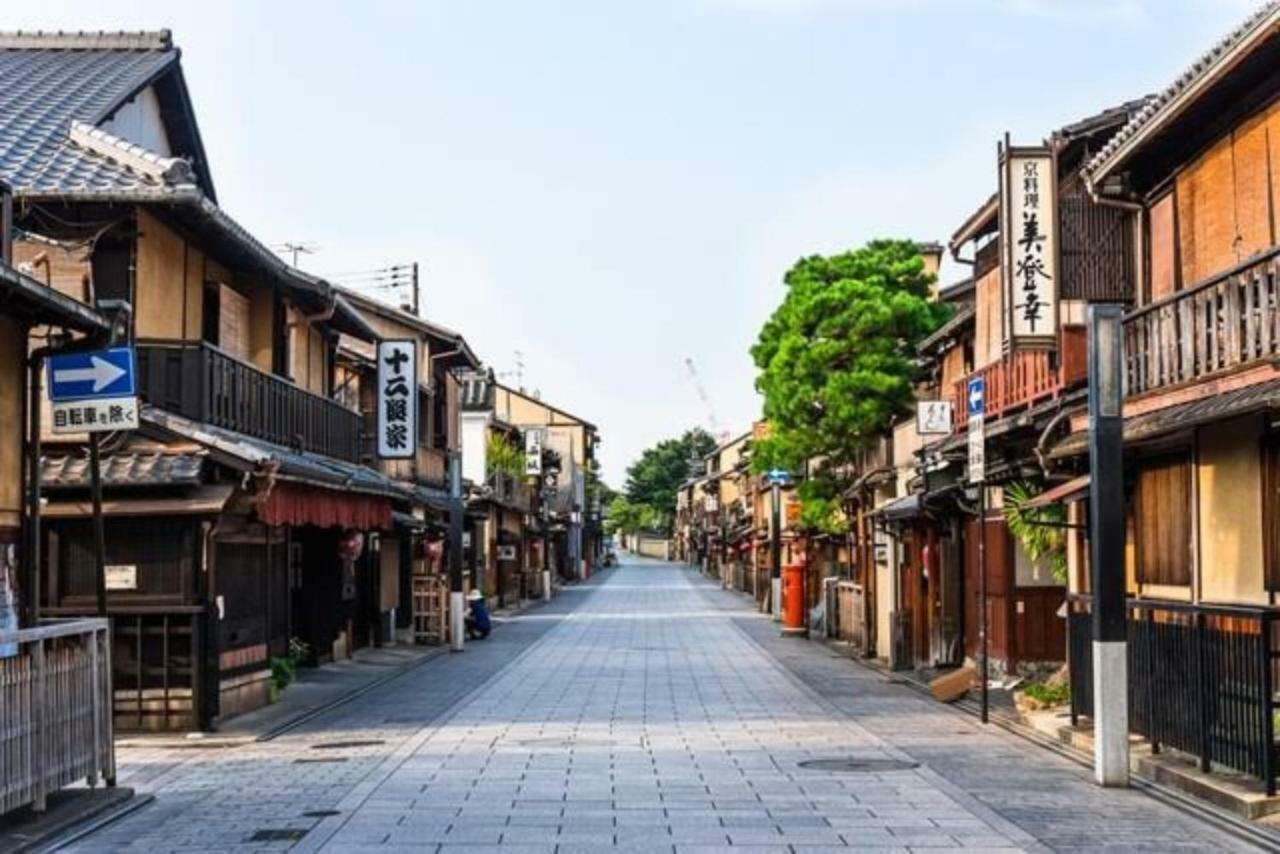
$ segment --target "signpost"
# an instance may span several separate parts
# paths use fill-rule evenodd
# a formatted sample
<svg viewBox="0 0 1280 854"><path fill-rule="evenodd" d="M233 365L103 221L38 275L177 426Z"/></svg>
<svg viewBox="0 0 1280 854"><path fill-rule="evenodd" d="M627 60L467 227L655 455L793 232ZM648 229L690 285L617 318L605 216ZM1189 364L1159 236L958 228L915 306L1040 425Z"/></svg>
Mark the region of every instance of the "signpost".
<svg viewBox="0 0 1280 854"><path fill-rule="evenodd" d="M99 617L107 617L106 598L105 532L102 511L99 433L137 429L139 425L139 408L136 394L134 350L129 345L98 350L56 354L48 359L48 391L52 412L52 431L56 434L88 433L90 457L90 479L95 547L97 605Z"/></svg>
<svg viewBox="0 0 1280 854"><path fill-rule="evenodd" d="M781 500L781 488L791 482L790 472L780 469L771 469L764 477L771 487L771 598L770 602L772 615L775 622L780 622L782 618L781 601Z"/></svg>
<svg viewBox="0 0 1280 854"><path fill-rule="evenodd" d="M1059 304L1057 283L1059 268L1056 155L1051 147L1012 147L1007 136L999 151L999 204L1000 232L1007 237L1002 241L1001 276L1005 310L1004 325L1006 342L1015 348L1028 346L1051 349L1056 346Z"/></svg>
<svg viewBox="0 0 1280 854"><path fill-rule="evenodd" d="M377 455L383 459L412 459L415 454L418 431L418 394L417 341L410 339L380 341L377 348Z"/></svg>
<svg viewBox="0 0 1280 854"><path fill-rule="evenodd" d="M977 376L969 379L966 390L966 407L968 415L968 476L970 482L976 484L978 489L979 561L979 592L980 604L979 615L981 646L981 721L986 724L989 718L989 639L986 540L985 432L984 428L985 406L985 377Z"/></svg>
<svg viewBox="0 0 1280 854"><path fill-rule="evenodd" d="M917 433L922 436L933 435L950 435L952 431L953 415L953 402L948 400L928 400L917 402Z"/></svg>

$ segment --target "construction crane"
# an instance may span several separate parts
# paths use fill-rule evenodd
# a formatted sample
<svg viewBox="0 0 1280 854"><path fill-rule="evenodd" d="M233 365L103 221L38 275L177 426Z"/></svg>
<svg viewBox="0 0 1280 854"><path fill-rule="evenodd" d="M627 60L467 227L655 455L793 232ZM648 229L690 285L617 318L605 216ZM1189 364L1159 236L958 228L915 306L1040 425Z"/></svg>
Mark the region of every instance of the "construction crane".
<svg viewBox="0 0 1280 854"><path fill-rule="evenodd" d="M702 383L692 358L686 357L685 362L690 379L697 395L706 409L708 426L712 429L710 431L717 441L722 444L728 441L729 437L728 431L723 429L716 415L714 407L706 390Z"/></svg>

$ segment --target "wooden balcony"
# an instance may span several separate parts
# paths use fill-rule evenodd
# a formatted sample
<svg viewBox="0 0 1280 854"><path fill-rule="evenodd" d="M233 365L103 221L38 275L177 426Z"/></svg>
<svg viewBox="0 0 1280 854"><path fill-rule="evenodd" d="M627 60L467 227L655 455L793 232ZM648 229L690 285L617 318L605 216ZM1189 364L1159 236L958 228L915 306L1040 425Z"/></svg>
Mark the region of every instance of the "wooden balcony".
<svg viewBox="0 0 1280 854"><path fill-rule="evenodd" d="M282 378L263 371L204 342L140 341L137 347L138 390L141 397L150 404L194 420L285 446L353 462L360 461L360 415L336 402L307 391Z"/></svg>
<svg viewBox="0 0 1280 854"><path fill-rule="evenodd" d="M488 475L487 484L492 491L492 495L494 500L507 506L528 510L531 506L529 488L524 479L501 473L497 472Z"/></svg>
<svg viewBox="0 0 1280 854"><path fill-rule="evenodd" d="M1130 312L1124 320L1126 394L1131 397L1158 390L1207 379L1276 356L1280 349L1280 247L1275 247L1224 272Z"/></svg>
<svg viewBox="0 0 1280 854"><path fill-rule="evenodd" d="M1064 327L1060 335L1059 351L1027 350L1014 352L956 382L952 392L957 428L964 428L968 419L966 402L968 381L977 375L985 378L985 417L995 418L1051 399L1065 390L1083 382L1088 371L1085 329L1077 327Z"/></svg>

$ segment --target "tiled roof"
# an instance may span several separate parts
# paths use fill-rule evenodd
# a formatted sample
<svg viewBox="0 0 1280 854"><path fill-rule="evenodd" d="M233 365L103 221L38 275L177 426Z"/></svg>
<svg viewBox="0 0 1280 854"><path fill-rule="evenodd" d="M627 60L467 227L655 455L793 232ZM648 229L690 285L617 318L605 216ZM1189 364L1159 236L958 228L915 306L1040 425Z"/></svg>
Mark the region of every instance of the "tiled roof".
<svg viewBox="0 0 1280 854"><path fill-rule="evenodd" d="M1280 24L1280 2L1273 1L1266 3L1201 56L1160 93L1148 99L1142 109L1103 146L1084 168L1086 179L1091 182L1101 177L1117 164L1120 152L1149 132L1167 117L1181 96L1229 64L1234 58L1236 50L1250 41L1253 36L1267 34Z"/></svg>
<svg viewBox="0 0 1280 854"><path fill-rule="evenodd" d="M493 409L493 382L488 374L475 373L462 377L460 385L460 408L467 411L481 411Z"/></svg>
<svg viewBox="0 0 1280 854"><path fill-rule="evenodd" d="M204 452L165 453L161 452L127 452L110 454L104 457L101 464L102 481L105 486L119 487L164 486L192 486L201 484L203 466L206 456ZM42 458L41 468L42 488L86 488L90 485L89 462L87 457L69 455Z"/></svg>
<svg viewBox="0 0 1280 854"><path fill-rule="evenodd" d="M108 330L108 321L92 308L22 273L7 263L0 261L0 312L22 318L33 323L47 323L87 332L102 332Z"/></svg>
<svg viewBox="0 0 1280 854"><path fill-rule="evenodd" d="M17 193L156 189L163 186L153 177L73 143L70 133L73 120L97 126L120 106L179 59L166 34L82 34L0 33L0 171Z"/></svg>

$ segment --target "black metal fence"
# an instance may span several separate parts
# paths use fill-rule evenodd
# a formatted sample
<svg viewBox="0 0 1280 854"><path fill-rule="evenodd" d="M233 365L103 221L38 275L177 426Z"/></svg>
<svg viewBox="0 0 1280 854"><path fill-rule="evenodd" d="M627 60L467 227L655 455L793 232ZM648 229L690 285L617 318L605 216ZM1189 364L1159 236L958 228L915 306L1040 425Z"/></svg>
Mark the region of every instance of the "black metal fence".
<svg viewBox="0 0 1280 854"><path fill-rule="evenodd" d="M358 463L360 458L361 416L337 402L302 389L282 377L275 376L203 342L146 341L137 347L139 393L149 403L192 419L283 445Z"/></svg>
<svg viewBox="0 0 1280 854"><path fill-rule="evenodd" d="M1274 692L1277 651L1275 610L1259 607L1194 605L1187 603L1128 600L1129 728L1147 738L1156 752L1164 745L1198 757L1204 771L1216 764L1256 777L1266 784L1268 794L1276 793L1275 702ZM1072 595L1068 619L1072 722L1093 712L1092 628L1089 596Z"/></svg>

